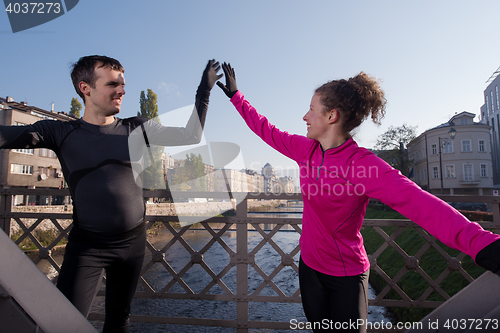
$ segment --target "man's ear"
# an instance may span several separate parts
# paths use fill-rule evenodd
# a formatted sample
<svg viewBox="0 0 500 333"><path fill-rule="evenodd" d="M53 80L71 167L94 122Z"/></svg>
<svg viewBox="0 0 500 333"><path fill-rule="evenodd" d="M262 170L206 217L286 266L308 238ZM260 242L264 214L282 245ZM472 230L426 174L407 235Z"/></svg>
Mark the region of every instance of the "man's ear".
<svg viewBox="0 0 500 333"><path fill-rule="evenodd" d="M79 86L80 91L81 91L84 96L90 96L90 88L91 88L89 84L83 81L80 81Z"/></svg>
<svg viewBox="0 0 500 333"><path fill-rule="evenodd" d="M339 118L339 113L336 109L332 109L329 113L328 123L331 124L337 122Z"/></svg>

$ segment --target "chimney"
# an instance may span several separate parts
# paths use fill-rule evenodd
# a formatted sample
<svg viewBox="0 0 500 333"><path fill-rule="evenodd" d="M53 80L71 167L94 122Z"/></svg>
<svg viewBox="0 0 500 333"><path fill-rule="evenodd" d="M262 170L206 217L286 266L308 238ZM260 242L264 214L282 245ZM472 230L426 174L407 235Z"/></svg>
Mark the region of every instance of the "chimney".
<svg viewBox="0 0 500 333"><path fill-rule="evenodd" d="M9 96L7 96L6 99L8 103L13 102L14 102L14 98Z"/></svg>

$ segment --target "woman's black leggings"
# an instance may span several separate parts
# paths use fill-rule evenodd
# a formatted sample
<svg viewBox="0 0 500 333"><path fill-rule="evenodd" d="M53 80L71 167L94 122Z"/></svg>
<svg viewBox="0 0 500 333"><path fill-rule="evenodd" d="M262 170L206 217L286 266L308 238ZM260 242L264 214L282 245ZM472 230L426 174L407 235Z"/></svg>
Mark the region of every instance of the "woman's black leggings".
<svg viewBox="0 0 500 333"><path fill-rule="evenodd" d="M341 331L344 332L366 332L366 323L368 311L368 284L369 270L357 276L346 276L340 277L327 275L319 272L309 267L300 258L299 267L299 278L302 301L305 314L307 319L313 326L313 332Z"/></svg>
<svg viewBox="0 0 500 333"><path fill-rule="evenodd" d="M142 267L144 258L146 241L146 231L144 226L140 226L133 231L114 239L87 232L74 227L70 234L60 274L58 279L57 286L60 290L84 316L88 315L93 299L100 284L103 268L106 273L105 320L103 332L124 333L129 332L129 322L130 308Z"/></svg>

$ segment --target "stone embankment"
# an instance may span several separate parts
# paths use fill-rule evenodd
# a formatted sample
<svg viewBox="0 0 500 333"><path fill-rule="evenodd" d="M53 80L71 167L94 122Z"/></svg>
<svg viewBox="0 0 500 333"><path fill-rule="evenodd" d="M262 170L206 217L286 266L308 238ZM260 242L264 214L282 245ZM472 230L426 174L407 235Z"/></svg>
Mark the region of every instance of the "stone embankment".
<svg viewBox="0 0 500 333"><path fill-rule="evenodd" d="M161 215L202 216L215 216L227 211L235 208L234 201L232 202L213 202L179 203L155 203L146 205L146 215ZM51 213L68 214L72 214L73 210L73 205L55 205L53 206L16 206L12 208L13 212L42 213L53 214ZM282 205L286 205L286 200L269 200L261 201L248 199L248 208L250 211L255 210L267 210ZM36 230L49 230L57 228L48 217L37 226ZM19 224L12 218L11 225L11 234L21 231ZM73 221L70 219L57 219L57 221L64 229ZM38 219L29 219L23 218L22 220L28 229Z"/></svg>
<svg viewBox="0 0 500 333"><path fill-rule="evenodd" d="M40 213L55 214L72 214L72 206L70 205L67 206L63 205L55 205L53 206L16 206L12 207L12 212ZM53 222L50 220L49 216L46 217L42 216L40 217L45 219L37 226L35 230L42 231L57 229ZM11 219L11 224L10 229L11 235L18 233L22 230L18 223L15 219ZM38 220L35 218L24 218L20 219L27 228L32 226ZM72 219L57 219L57 222L65 229L72 223Z"/></svg>

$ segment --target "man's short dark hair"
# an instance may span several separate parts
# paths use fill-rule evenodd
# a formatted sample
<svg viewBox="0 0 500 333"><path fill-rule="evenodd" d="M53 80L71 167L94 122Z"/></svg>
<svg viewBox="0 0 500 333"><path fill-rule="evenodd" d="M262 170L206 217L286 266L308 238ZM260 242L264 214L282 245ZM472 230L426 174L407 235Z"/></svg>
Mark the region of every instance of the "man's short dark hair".
<svg viewBox="0 0 500 333"><path fill-rule="evenodd" d="M85 98L79 87L79 83L82 81L87 83L93 88L95 88L96 75L95 74L95 68L104 68L108 67L112 70L120 71L120 72L124 73L124 69L118 60L106 56L93 55L89 56L81 57L77 62L73 64L71 74L71 78L75 89L77 93L82 99L85 104Z"/></svg>

